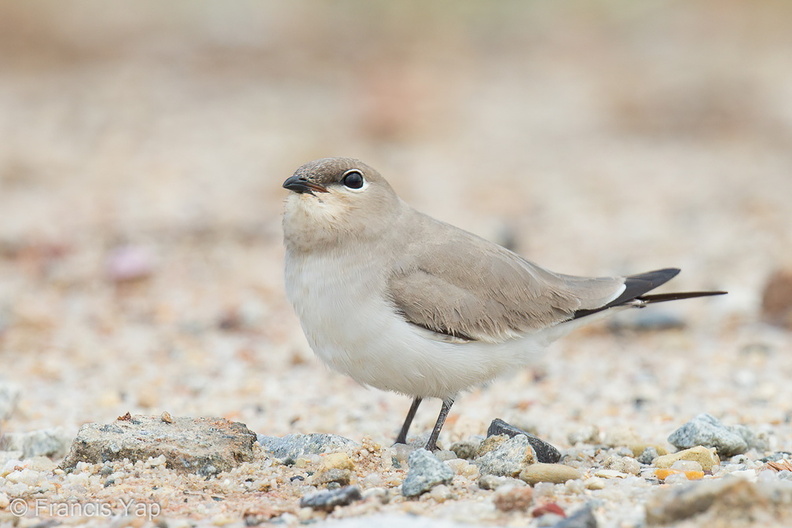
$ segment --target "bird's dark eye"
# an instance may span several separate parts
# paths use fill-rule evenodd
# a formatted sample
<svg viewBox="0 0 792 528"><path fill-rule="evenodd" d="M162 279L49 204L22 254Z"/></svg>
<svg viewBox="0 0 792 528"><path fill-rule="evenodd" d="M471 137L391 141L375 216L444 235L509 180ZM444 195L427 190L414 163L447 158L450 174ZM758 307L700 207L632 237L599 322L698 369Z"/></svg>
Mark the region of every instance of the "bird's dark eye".
<svg viewBox="0 0 792 528"><path fill-rule="evenodd" d="M359 189L363 187L364 181L363 175L359 171L355 170L348 171L343 177L342 180L343 185L351 189Z"/></svg>

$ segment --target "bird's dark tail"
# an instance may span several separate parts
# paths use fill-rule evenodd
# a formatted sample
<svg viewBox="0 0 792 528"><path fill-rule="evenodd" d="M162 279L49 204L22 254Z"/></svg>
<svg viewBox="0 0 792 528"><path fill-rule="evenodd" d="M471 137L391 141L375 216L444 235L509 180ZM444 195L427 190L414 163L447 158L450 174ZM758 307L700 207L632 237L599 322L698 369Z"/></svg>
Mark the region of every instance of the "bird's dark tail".
<svg viewBox="0 0 792 528"><path fill-rule="evenodd" d="M646 302L647 304L677 300L701 297L721 295L729 293L725 291L697 291L693 292L680 292L660 294L641 295L635 299Z"/></svg>
<svg viewBox="0 0 792 528"><path fill-rule="evenodd" d="M645 294L650 291L669 281L681 271L675 268L668 268L629 276L625 278L625 289L620 296L602 307L592 309L578 310L572 318L576 319L618 306L629 305L642 306L647 304L692 298L727 294L725 291L710 291L682 292L658 294Z"/></svg>

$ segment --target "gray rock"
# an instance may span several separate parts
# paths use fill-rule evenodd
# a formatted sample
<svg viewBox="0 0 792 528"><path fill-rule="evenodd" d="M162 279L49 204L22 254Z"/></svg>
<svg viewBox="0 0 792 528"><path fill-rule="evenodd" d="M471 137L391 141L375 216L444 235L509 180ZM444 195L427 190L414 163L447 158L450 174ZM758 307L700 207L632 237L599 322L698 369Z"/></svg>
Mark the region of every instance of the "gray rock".
<svg viewBox="0 0 792 528"><path fill-rule="evenodd" d="M668 438L669 442L679 449L685 449L697 446L713 447L717 450L719 455L728 457L745 452L749 446L744 437L745 433L726 426L711 415L704 413L697 416L672 433Z"/></svg>
<svg viewBox="0 0 792 528"><path fill-rule="evenodd" d="M356 486L348 486L337 489L317 492L304 497L300 501L300 507L309 507L313 509L329 512L340 506L345 506L362 499L360 489Z"/></svg>
<svg viewBox="0 0 792 528"><path fill-rule="evenodd" d="M55 458L63 457L68 451L71 440L71 436L67 434L63 428L57 427L55 428L45 429L22 433L7 433L0 438L0 450L9 451L21 451L24 459L40 456Z"/></svg>
<svg viewBox="0 0 792 528"><path fill-rule="evenodd" d="M409 469L406 477L402 484L402 494L406 497L416 497L428 491L433 487L439 484L446 484L450 483L454 476L454 472L448 465L441 461L428 451L424 449L417 449L408 458Z"/></svg>
<svg viewBox="0 0 792 528"><path fill-rule="evenodd" d="M650 446L645 449L637 459L639 463L647 465L651 465L652 463L659 455L656 448L652 446Z"/></svg>
<svg viewBox="0 0 792 528"><path fill-rule="evenodd" d="M340 435L317 433L310 434L292 434L281 437L258 435L257 439L266 452L285 463L291 463L301 457L337 452L348 452L360 447L357 443Z"/></svg>
<svg viewBox="0 0 792 528"><path fill-rule="evenodd" d="M312 480L315 485L328 485L332 483L338 484L336 487L349 485L352 477L352 473L349 469L332 468L315 474Z"/></svg>
<svg viewBox="0 0 792 528"><path fill-rule="evenodd" d="M589 505L585 505L573 514L553 525L552 528L597 528L598 524L596 518L593 513L593 508Z"/></svg>
<svg viewBox="0 0 792 528"><path fill-rule="evenodd" d="M765 457L760 459L760 461L765 463L770 462L775 462L781 460L789 459L792 460L792 452L783 451L779 451L771 454Z"/></svg>
<svg viewBox="0 0 792 528"><path fill-rule="evenodd" d="M554 463L559 461L561 457L560 452L555 447L532 434L511 425L500 419L496 418L491 423L488 429L487 436L504 435L511 437L522 435L526 436L536 455L537 462Z"/></svg>
<svg viewBox="0 0 792 528"><path fill-rule="evenodd" d="M536 455L528 437L521 434L508 439L501 443L495 448L476 459L474 462L479 468L481 475L492 475L513 477L517 475L529 465L536 462Z"/></svg>
<svg viewBox="0 0 792 528"><path fill-rule="evenodd" d="M452 444L450 450L454 452L458 458L469 460L475 458L477 452L481 443L479 440L468 439Z"/></svg>
<svg viewBox="0 0 792 528"><path fill-rule="evenodd" d="M82 426L67 455L61 465L62 469L73 469L78 462L98 463L126 459L131 461L146 460L151 457L165 456L167 467L176 471L210 476L229 470L243 462L253 461L253 446L256 436L243 424L220 418L174 418L169 422L163 421L160 416L132 416L128 414L107 425L93 423Z"/></svg>

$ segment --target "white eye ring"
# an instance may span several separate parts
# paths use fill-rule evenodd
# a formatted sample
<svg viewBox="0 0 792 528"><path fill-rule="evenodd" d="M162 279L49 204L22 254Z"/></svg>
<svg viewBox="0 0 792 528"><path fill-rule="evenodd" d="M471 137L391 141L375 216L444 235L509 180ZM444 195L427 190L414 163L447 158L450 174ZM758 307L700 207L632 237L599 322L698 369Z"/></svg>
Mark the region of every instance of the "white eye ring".
<svg viewBox="0 0 792 528"><path fill-rule="evenodd" d="M344 173L341 179L341 182L345 189L354 192L359 192L365 190L367 187L369 182L365 178L360 170L354 169L350 169Z"/></svg>

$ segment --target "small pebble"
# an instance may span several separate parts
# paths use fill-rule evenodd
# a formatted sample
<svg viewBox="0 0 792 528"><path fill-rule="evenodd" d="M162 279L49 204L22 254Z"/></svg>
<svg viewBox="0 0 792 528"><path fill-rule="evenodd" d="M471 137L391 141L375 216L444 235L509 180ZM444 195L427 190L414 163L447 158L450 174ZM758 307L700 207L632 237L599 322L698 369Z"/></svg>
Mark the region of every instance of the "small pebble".
<svg viewBox="0 0 792 528"><path fill-rule="evenodd" d="M384 482L383 476L379 473L374 472L367 475L361 479L361 484L367 489L374 487L383 486Z"/></svg>
<svg viewBox="0 0 792 528"><path fill-rule="evenodd" d="M475 462L482 474L489 474L503 476L517 476L523 469L536 461L536 455L528 438L524 435L518 435L512 437L505 441L500 443L493 449L476 459Z"/></svg>
<svg viewBox="0 0 792 528"><path fill-rule="evenodd" d="M672 470L665 469L661 469L656 471L666 478L660 479L666 484L672 485L675 484L679 484L687 482L692 479L689 479L687 474L683 472L676 472ZM670 474L662 475L663 472L670 472ZM691 480L700 480L695 478Z"/></svg>
<svg viewBox="0 0 792 528"><path fill-rule="evenodd" d="M322 456L321 461L320 470L326 471L331 469L350 470L354 470L354 463L347 453L340 452L338 453L330 453Z"/></svg>
<svg viewBox="0 0 792 528"><path fill-rule="evenodd" d="M660 456L653 461L654 466L660 468L671 468L677 461L684 460L698 462L703 471L711 471L714 466L721 464L714 448L709 448L701 446L683 450L676 453Z"/></svg>
<svg viewBox="0 0 792 528"><path fill-rule="evenodd" d="M447 461L446 464L457 474L466 477L474 481L480 474L478 466L460 458Z"/></svg>
<svg viewBox="0 0 792 528"><path fill-rule="evenodd" d="M614 470L608 469L601 469L594 472L594 476L606 479L619 479L628 478L629 474L622 472Z"/></svg>
<svg viewBox="0 0 792 528"><path fill-rule="evenodd" d="M572 479L567 481L563 484L565 491L569 494L579 494L584 493L585 489L586 489L581 479Z"/></svg>
<svg viewBox="0 0 792 528"><path fill-rule="evenodd" d="M671 465L670 469L682 471L694 471L699 472L703 471L703 469L700 462L695 460L690 460L680 459L675 462Z"/></svg>
<svg viewBox="0 0 792 528"><path fill-rule="evenodd" d="M483 475L478 481L478 485L481 489L488 490L495 490L505 486L515 487L516 486L526 486L527 484L523 481L512 477L508 477L492 475Z"/></svg>
<svg viewBox="0 0 792 528"><path fill-rule="evenodd" d="M362 499L361 491L355 486L347 486L336 490L320 491L304 497L300 501L300 507L303 508L307 507L312 509L330 512L337 507L347 505Z"/></svg>
<svg viewBox="0 0 792 528"><path fill-rule="evenodd" d="M519 474L519 478L529 484L535 484L540 482L559 483L563 483L569 480L581 478L581 474L577 469L561 464L555 464L537 463L531 465L526 468Z"/></svg>
<svg viewBox="0 0 792 528"><path fill-rule="evenodd" d="M376 500L382 504L387 504L390 499L390 494L388 489L381 487L374 487L366 490L362 492L363 499L368 499L372 498Z"/></svg>
<svg viewBox="0 0 792 528"><path fill-rule="evenodd" d="M532 517L541 517L550 514L563 518L567 517L565 511L557 504L553 502L549 502L541 505L536 508L532 511Z"/></svg>
<svg viewBox="0 0 792 528"><path fill-rule="evenodd" d="M402 494L406 497L416 497L428 491L437 485L450 483L454 476L454 473L450 467L425 449L417 449L408 458L409 470L407 475L402 484Z"/></svg>
<svg viewBox="0 0 792 528"><path fill-rule="evenodd" d="M640 463L634 458L626 456L610 456L603 461L603 466L607 469L629 474L638 475L640 472Z"/></svg>
<svg viewBox="0 0 792 528"><path fill-rule="evenodd" d="M555 496L555 484L550 482L538 482L532 486L534 490L534 496L537 500L541 498L549 499Z"/></svg>
<svg viewBox="0 0 792 528"><path fill-rule="evenodd" d="M352 472L347 469L332 468L316 473L312 478L310 482L317 486L325 485L331 488L330 484L335 483L338 487L347 486L350 484L352 477Z"/></svg>
<svg viewBox="0 0 792 528"><path fill-rule="evenodd" d="M432 488L428 495L437 502L441 503L453 498L455 497L448 486L444 484L440 484Z"/></svg>
<svg viewBox="0 0 792 528"><path fill-rule="evenodd" d="M592 477L585 480L584 485L587 489L592 490L600 490L605 488L605 480L601 478L597 477Z"/></svg>
<svg viewBox="0 0 792 528"><path fill-rule="evenodd" d="M458 458L469 460L475 458L476 455L481 444L481 441L470 439L452 444L450 450L454 452Z"/></svg>
<svg viewBox="0 0 792 528"><path fill-rule="evenodd" d="M635 458L639 457L645 452L649 449L657 454L654 456L668 454L668 450L663 445L657 444L649 444L642 442L632 443L626 446L630 451L629 455Z"/></svg>
<svg viewBox="0 0 792 528"><path fill-rule="evenodd" d="M555 447L532 434L511 425L500 419L496 419L491 422L487 432L487 436L504 435L511 437L519 435L523 435L527 438L535 453L537 462L551 463L555 463L559 461L561 457L560 452Z"/></svg>
<svg viewBox="0 0 792 528"><path fill-rule="evenodd" d="M653 463L654 459L658 457L659 455L658 451L652 446L647 446L641 454L637 459L638 462L645 465L649 465Z"/></svg>
<svg viewBox="0 0 792 528"><path fill-rule="evenodd" d="M493 497L493 502L497 510L506 512L517 511L525 511L530 508L533 503L533 489L527 486L518 487L512 486L504 486L497 490Z"/></svg>

